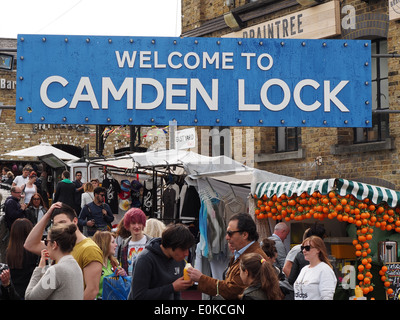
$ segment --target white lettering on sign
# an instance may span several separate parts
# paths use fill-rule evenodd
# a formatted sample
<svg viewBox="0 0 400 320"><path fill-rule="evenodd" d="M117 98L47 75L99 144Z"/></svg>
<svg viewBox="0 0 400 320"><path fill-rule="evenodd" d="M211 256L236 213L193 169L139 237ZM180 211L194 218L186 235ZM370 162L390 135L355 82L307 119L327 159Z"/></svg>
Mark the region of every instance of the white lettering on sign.
<svg viewBox="0 0 400 320"><path fill-rule="evenodd" d="M55 102L50 100L48 97L47 92L49 85L53 83L58 83L62 85L64 88L68 83L68 81L64 78L60 76L50 76L43 81L41 86L40 89L40 97L43 103L48 107L54 109L56 109L64 107L68 102L64 97L60 100Z"/></svg>
<svg viewBox="0 0 400 320"><path fill-rule="evenodd" d="M149 110L157 108L161 103L163 99L164 93L164 89L161 83L158 81L154 79L150 78L137 78L136 81L136 99L135 101L136 109L145 110ZM157 93L157 97L153 102L149 102L145 103L142 100L142 89L144 85L148 85L153 87L156 89Z"/></svg>
<svg viewBox="0 0 400 320"><path fill-rule="evenodd" d="M166 91L160 82L151 78L136 78L136 85L134 85L134 78L125 78L120 88L117 90L110 77L102 77L102 109L108 109L109 92L117 102L121 100L126 92L127 98L127 103L126 107L128 110L134 108L140 110L150 110L159 107L165 97L167 110L196 110L198 92L210 110L218 110L218 79L212 79L212 91L210 96L199 79L189 79L190 87L189 90L175 88L176 85L187 86L188 79L182 78L166 78ZM99 105L91 83L89 77L81 77L69 107L71 109L75 109L79 102L90 102L93 109L99 109ZM44 80L40 88L40 97L43 103L48 107L54 109L58 109L67 105L68 101L64 98L57 101L50 100L47 93L49 87L52 85L60 84L64 87L68 86L68 81L64 78L60 76L50 76ZM152 86L156 91L156 98L150 102L143 102L143 86ZM190 106L173 102L173 97L186 97L189 93L190 97ZM133 99L134 89L135 87L135 99Z"/></svg>
<svg viewBox="0 0 400 320"><path fill-rule="evenodd" d="M196 110L197 100L197 93L199 93L210 111L218 111L218 79L212 79L212 84L211 95L208 93L199 79L171 78L166 78L166 90L159 81L151 78L125 78L120 88L117 90L110 77L102 77L102 109L108 109L109 92L117 102L122 99L125 94L127 95L126 109L150 110L159 107L165 98L167 110ZM262 103L266 108L272 111L280 111L286 108L292 98L292 94L288 85L284 80L278 79L269 79L261 86L259 96ZM99 105L89 78L87 77L82 77L79 82L72 99L69 108L76 109L79 102L90 102L94 110L99 109ZM350 81L343 80L331 90L331 83L328 79L323 82L324 112L331 112L331 101L335 104L341 112L349 112L349 109L341 102L337 96ZM47 107L55 109L65 107L69 102L64 98L58 101L51 101L47 94L48 87L54 83L58 83L65 87L68 85L68 81L64 78L60 76L51 76L44 80L40 89L40 96L42 101ZM320 88L320 83L311 79L305 79L297 83L293 91L293 98L297 107L303 111L310 112L317 110L322 104L318 101L308 105L303 102L301 98L301 91L304 87L309 86L316 90ZM260 111L260 103L245 103L245 89L246 85L244 79L238 79L238 111ZM268 98L268 90L273 86L279 86L283 92L283 97L282 101L276 104L271 103ZM156 91L156 96L154 100L149 102L143 102L143 86L152 86ZM187 97L189 93L189 104L172 102L174 97ZM190 83L190 89L182 89L182 87L187 87ZM133 99L134 91L134 87L136 97ZM180 90L174 87L181 86ZM133 84L136 79L136 86Z"/></svg>
<svg viewBox="0 0 400 320"><path fill-rule="evenodd" d="M12 90L16 88L16 81L7 80L3 78L1 78L0 81L0 89L5 89Z"/></svg>
<svg viewBox="0 0 400 320"><path fill-rule="evenodd" d="M241 52L236 61L232 52L216 52L212 53L191 51L186 53L175 51L160 56L158 51L126 51L120 52L115 50L116 62L119 68L160 69L169 68L173 70L185 68L191 71L198 69L232 70L236 67L249 71L256 69L266 73L267 80L258 87L258 95L253 92L246 94L246 79L237 79L237 111L260 111L262 105L270 111L276 112L284 110L292 100L299 109L306 112L312 112L323 106L324 112L331 112L331 101L342 112L349 112L348 108L337 97L350 81L342 80L331 90L331 80L304 79L292 84L292 90L285 80L277 78L268 79L267 73L274 67L274 59L269 53ZM163 83L153 78L147 77L125 77L118 89L110 77L101 77L101 96L97 97L89 77L81 77L70 102L64 97L54 98L55 94L51 100L47 93L50 86L62 86L61 91L69 85L68 80L61 76L53 75L44 80L40 88L40 98L45 105L53 110L68 106L69 110L78 108L80 102L89 102L93 110L100 109L99 99L101 98L101 109L105 110L109 108L110 97L115 101L120 101L126 96L126 110L154 110L164 103L166 110L183 111L197 109L198 95L203 100L207 108L211 111L219 111L219 79L208 79L206 84L195 78L180 78L170 77L165 79ZM321 91L320 96L324 98L321 102L317 100L306 103L302 100L302 93L307 86L310 90ZM268 93L272 87L279 87L283 94L280 101L271 102ZM155 93L151 98L144 94L146 88ZM250 96L252 101L246 101Z"/></svg>
<svg viewBox="0 0 400 320"><path fill-rule="evenodd" d="M260 98L263 106L272 111L280 111L286 108L290 101L291 97L290 89L286 82L280 79L270 79L264 83L260 90ZM331 92L330 87L330 81L325 80L323 93L324 95L324 112L331 112L331 101L343 112L349 112L345 105L336 97L342 89L346 86L349 81L341 81ZM317 110L321 105L320 101L316 101L310 105L306 105L301 99L300 92L306 86L310 86L317 90L321 85L316 81L311 79L306 79L299 82L295 87L293 93L293 98L297 107L303 111L310 112ZM249 104L245 103L245 80L239 78L238 83L239 88L238 91L238 99L239 103L238 108L239 111L260 111L260 104ZM278 104L272 104L268 98L268 91L273 85L280 87L283 92L283 100Z"/></svg>
<svg viewBox="0 0 400 320"><path fill-rule="evenodd" d="M127 109L133 109L133 78L127 78L126 77L119 90L116 89L110 77L103 77L102 80L102 109L108 109L108 103L109 91L115 100L121 100L126 91L127 93Z"/></svg>
<svg viewBox="0 0 400 320"><path fill-rule="evenodd" d="M123 51L122 56L120 51L115 51L116 60L119 68L125 68L123 67L133 68L138 67L142 69L146 69L155 68L155 69L166 68L179 69L183 67L189 70L194 70L198 68L206 69L214 66L215 70L220 68L228 70L234 69L233 52L216 52L211 56L206 52L202 52L201 54L194 52L189 52L185 54L175 51L168 54L165 61L161 61L158 52L144 51L131 51L133 52ZM137 54L139 57L139 65L136 64L137 60Z"/></svg>
<svg viewBox="0 0 400 320"><path fill-rule="evenodd" d="M264 53L257 58L257 66L260 70L267 71L271 69L273 65L273 59L270 54ZM249 70L251 69L251 58L256 56L256 54L254 53L241 53L241 57L242 56L246 58L246 69ZM263 58L267 58L269 62L267 66L264 66L261 62Z"/></svg>
<svg viewBox="0 0 400 320"><path fill-rule="evenodd" d="M87 77L81 77L72 100L69 108L71 109L75 109L78 103L79 102L83 101L87 101L91 103L93 109L99 109L99 106L92 86L89 78ZM83 92L86 91L86 94Z"/></svg>

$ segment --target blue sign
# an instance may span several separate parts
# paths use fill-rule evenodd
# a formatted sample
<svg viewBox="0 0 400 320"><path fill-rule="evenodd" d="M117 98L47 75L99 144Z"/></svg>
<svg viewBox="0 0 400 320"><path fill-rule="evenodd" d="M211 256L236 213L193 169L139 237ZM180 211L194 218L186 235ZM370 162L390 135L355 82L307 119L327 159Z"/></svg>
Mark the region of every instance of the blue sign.
<svg viewBox="0 0 400 320"><path fill-rule="evenodd" d="M39 35L18 35L18 49L16 123L131 125L166 125L172 120L176 120L178 125L193 126L233 126L348 127L371 127L371 43L367 40L327 40L204 38L124 37Z"/></svg>

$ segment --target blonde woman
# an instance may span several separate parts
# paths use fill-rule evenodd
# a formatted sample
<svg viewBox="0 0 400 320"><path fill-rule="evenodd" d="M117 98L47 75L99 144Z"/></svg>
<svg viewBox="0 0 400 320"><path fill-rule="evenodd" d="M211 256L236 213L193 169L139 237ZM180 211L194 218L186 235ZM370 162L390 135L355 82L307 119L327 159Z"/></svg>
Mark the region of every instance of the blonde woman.
<svg viewBox="0 0 400 320"><path fill-rule="evenodd" d="M317 236L311 236L304 240L301 247L305 259L310 262L310 264L302 268L299 275L294 283L295 300L333 300L337 281L337 279L328 258L326 247L322 239Z"/></svg>
<svg viewBox="0 0 400 320"><path fill-rule="evenodd" d="M83 191L85 192L82 194L81 201L81 207L82 209L85 205L90 203L93 202L94 198L94 192L93 194L94 189L93 185L90 183L85 183L84 186Z"/></svg>
<svg viewBox="0 0 400 320"><path fill-rule="evenodd" d="M151 218L146 221L146 225L143 232L147 235L151 237L161 237L162 233L166 226L165 225L162 221L159 220L154 218Z"/></svg>
<svg viewBox="0 0 400 320"><path fill-rule="evenodd" d="M114 256L117 245L114 237L112 233L107 231L97 231L94 235L92 239L95 243L99 246L103 253L103 261L102 274L100 279L99 292L96 299L101 299L103 291L103 281L104 277L110 275L114 273L118 275L125 276L127 275L124 269L120 267L118 261Z"/></svg>

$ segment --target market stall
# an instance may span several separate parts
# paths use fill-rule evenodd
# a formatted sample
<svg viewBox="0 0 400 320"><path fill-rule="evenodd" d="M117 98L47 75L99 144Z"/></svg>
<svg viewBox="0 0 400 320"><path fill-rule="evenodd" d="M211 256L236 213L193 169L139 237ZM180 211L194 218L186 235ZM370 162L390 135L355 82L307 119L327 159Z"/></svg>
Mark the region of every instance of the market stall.
<svg viewBox="0 0 400 320"><path fill-rule="evenodd" d="M262 181L292 181L294 178L279 175L251 168L226 156L208 157L190 151L178 150L165 150L161 151L152 151L144 153L135 153L122 157L98 161L94 163L105 166L112 172L117 172L128 175L147 174L150 179L171 175L183 177L184 185L180 187L180 195L183 202L177 221L193 221L198 228L199 242L196 249L196 260L193 264L204 273L219 279L223 279L223 273L229 260L231 253L228 249L225 234L227 223L232 214L243 212L250 212L249 199L252 181L256 178ZM187 199L188 191L182 197L183 190L194 190L198 193L197 200ZM188 211L192 213L197 212L194 220L184 212L185 203L189 203L191 207ZM260 229L260 234L269 235L269 231ZM158 198L163 198L162 193L154 190ZM154 206L160 207L155 202ZM192 206L196 202L196 208ZM152 198L156 202L156 197Z"/></svg>
<svg viewBox="0 0 400 320"><path fill-rule="evenodd" d="M33 163L40 163L45 166L44 169L48 174L47 181L49 190L54 190L57 183L57 178L55 177L61 176L61 172L69 167L68 166L67 161L75 161L79 160L79 158L69 153L55 147L48 143L41 142L40 144L25 148L13 151L3 154L3 156L12 157L11 159L20 158L30 161ZM48 169L47 171L46 166Z"/></svg>
<svg viewBox="0 0 400 320"><path fill-rule="evenodd" d="M176 189L177 200L181 200L180 207L182 209L184 197L183 193L191 187L198 189L198 181L204 181L209 188L212 185L219 190L223 189L225 195L229 191L238 188L237 193L242 195L246 194L245 201L246 203L252 177L252 169L230 158L224 156L214 157L204 156L191 151L175 150L162 150L160 151L151 151L143 153L134 153L119 157L92 161L93 164L100 165L106 167L108 171L120 180L127 177L140 177L140 181L144 186L147 181L152 188L151 198L153 203L152 209L155 217L165 218L161 212L163 205L162 201L164 191L170 191L168 187L172 185L178 184L179 190L174 186ZM168 217L169 220L187 218L194 218L181 215L182 210L178 210L177 214L172 217ZM200 197L202 197L206 188L201 188ZM214 176L216 180L212 179Z"/></svg>
<svg viewBox="0 0 400 320"><path fill-rule="evenodd" d="M390 258L385 251L384 242L391 241L396 244L400 241L400 192L376 186L343 179L321 179L323 180L279 182L260 182L252 184L252 193L255 203L254 215L257 220L272 219L290 222L308 219L329 220L337 219L338 221L347 223L348 234L354 238L352 242L355 262L355 282L362 290L364 295L374 292L374 287L383 286L389 299L397 299L399 294L395 290L393 280L387 273L387 264L397 262L398 252L397 244L391 254ZM380 266L379 275L373 276L372 271L373 265Z"/></svg>

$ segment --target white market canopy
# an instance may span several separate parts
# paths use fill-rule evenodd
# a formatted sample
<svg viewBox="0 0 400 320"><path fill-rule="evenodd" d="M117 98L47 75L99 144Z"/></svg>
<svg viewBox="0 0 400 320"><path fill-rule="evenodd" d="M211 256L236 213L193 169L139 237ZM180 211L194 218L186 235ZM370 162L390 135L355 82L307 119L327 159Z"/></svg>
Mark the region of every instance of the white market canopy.
<svg viewBox="0 0 400 320"><path fill-rule="evenodd" d="M153 167L178 166L174 173L179 174L187 173L188 177L194 180L209 177L233 185L242 185L251 186L252 193L254 193L254 189L257 183L264 182L280 182L299 181L294 178L273 173L266 171L260 170L249 167L231 158L224 156L209 157L191 151L179 150L164 150L160 151L151 151L143 153L134 153L119 157L102 160L94 160L93 163L117 169L128 170L135 168L142 169L150 169Z"/></svg>
<svg viewBox="0 0 400 320"><path fill-rule="evenodd" d="M98 164L116 168L125 169L130 169L135 167L146 168L148 167L182 165L189 162L198 162L205 161L205 158L202 156L193 152L177 150L163 150L161 151L151 151L143 153L140 152L134 153L119 157L111 158L103 160L95 160L94 162Z"/></svg>
<svg viewBox="0 0 400 320"><path fill-rule="evenodd" d="M54 147L48 143L41 143L41 144L23 149L18 150L14 151L4 154L4 156L11 156L36 158L39 157L52 154L56 156L58 158L62 160L78 160L79 158L62 150L55 147Z"/></svg>
<svg viewBox="0 0 400 320"><path fill-rule="evenodd" d="M195 179L210 176L235 184L246 184L250 185L253 174L253 168L248 167L237 161L225 156L210 157L201 155L191 151L177 150L164 150L160 151L151 151L143 153L134 153L124 156L102 160L95 160L94 163L112 168L127 170L136 168L139 169L146 169L167 167L171 167L178 167L172 171L176 174L181 174L185 172L190 178Z"/></svg>

